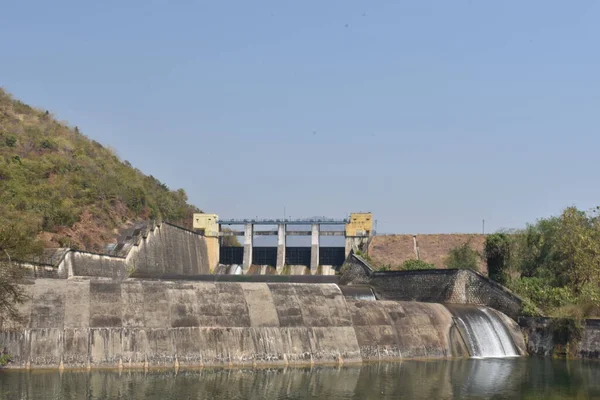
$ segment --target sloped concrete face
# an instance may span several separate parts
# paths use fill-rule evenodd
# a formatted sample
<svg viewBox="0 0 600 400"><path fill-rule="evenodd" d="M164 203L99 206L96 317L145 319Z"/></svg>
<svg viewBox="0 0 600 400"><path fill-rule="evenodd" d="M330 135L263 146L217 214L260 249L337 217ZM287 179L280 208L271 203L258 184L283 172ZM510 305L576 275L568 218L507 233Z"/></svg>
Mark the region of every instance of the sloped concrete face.
<svg viewBox="0 0 600 400"><path fill-rule="evenodd" d="M441 304L389 301L355 301L345 298L337 284L234 282L156 281L129 279L119 282L106 279L89 280L75 278L67 280L39 279L26 286L33 299L22 307L25 324L0 333L0 342L13 357L12 368L178 367L193 366L320 364L336 364L390 359L464 357L469 355L456 329L450 312Z"/></svg>
<svg viewBox="0 0 600 400"><path fill-rule="evenodd" d="M209 252L205 238L195 233L164 223L146 232L143 237L140 233L135 239L135 243L131 243L134 239L130 239L117 254L94 254L76 251L68 253L57 269L65 272L63 278L79 276L107 278L117 281L123 280L129 277L150 278L159 278L165 275L189 276L210 273Z"/></svg>
<svg viewBox="0 0 600 400"><path fill-rule="evenodd" d="M363 360L388 360L412 358L435 358L468 357L469 353L459 334L455 330L451 313L443 305L412 302L378 301L348 301L348 307L352 314L352 318Z"/></svg>
<svg viewBox="0 0 600 400"><path fill-rule="evenodd" d="M360 362L360 352L343 295L335 284L296 284L173 282L130 280L119 282L103 280L68 280L38 279L30 288L32 300L23 311L29 316L27 325L13 331L0 332L0 342L14 358L10 367L22 368L93 367L161 367L224 365L294 364Z"/></svg>

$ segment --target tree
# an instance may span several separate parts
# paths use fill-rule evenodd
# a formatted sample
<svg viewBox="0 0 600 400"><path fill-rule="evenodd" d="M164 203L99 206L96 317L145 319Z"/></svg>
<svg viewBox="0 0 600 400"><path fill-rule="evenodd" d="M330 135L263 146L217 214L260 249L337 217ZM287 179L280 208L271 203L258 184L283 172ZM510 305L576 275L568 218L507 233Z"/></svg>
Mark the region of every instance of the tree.
<svg viewBox="0 0 600 400"><path fill-rule="evenodd" d="M221 240L222 240L221 245L224 247L241 247L241 244L236 236L230 235L225 235L227 236L223 236Z"/></svg>
<svg viewBox="0 0 600 400"><path fill-rule="evenodd" d="M230 235L225 235L221 237L221 245L225 247L241 247L241 244L236 236ZM231 232L233 231L229 228L224 228L221 230L225 233Z"/></svg>
<svg viewBox="0 0 600 400"><path fill-rule="evenodd" d="M497 233L486 236L486 239L484 251L488 269L489 278L501 284L506 285L508 281L508 271L510 256L510 238L504 233Z"/></svg>
<svg viewBox="0 0 600 400"><path fill-rule="evenodd" d="M479 269L479 261L481 257L476 251L472 249L469 242L465 242L465 243L450 250L447 258L446 259L446 264L447 268L452 269L470 269L478 271Z"/></svg>
<svg viewBox="0 0 600 400"><path fill-rule="evenodd" d="M557 283L570 286L575 294L580 294L584 286L593 283L597 285L600 281L600 228L597 215L594 213L590 215L573 207L568 207L560 217L561 228L558 232L556 244L559 261L554 265Z"/></svg>
<svg viewBox="0 0 600 400"><path fill-rule="evenodd" d="M520 272L520 276L508 283L509 287L524 298L530 300L547 315L556 316L600 316L600 223L597 209L587 212L571 207L564 210L560 216L542 219L511 235L508 264L511 271Z"/></svg>
<svg viewBox="0 0 600 400"><path fill-rule="evenodd" d="M25 260L41 251L41 245L34 239L35 235L32 231L16 224L12 224L0 228L0 328L8 321L20 321L21 317L18 312L17 306L27 299L25 293L19 283L23 275L23 269L17 261L21 260Z"/></svg>

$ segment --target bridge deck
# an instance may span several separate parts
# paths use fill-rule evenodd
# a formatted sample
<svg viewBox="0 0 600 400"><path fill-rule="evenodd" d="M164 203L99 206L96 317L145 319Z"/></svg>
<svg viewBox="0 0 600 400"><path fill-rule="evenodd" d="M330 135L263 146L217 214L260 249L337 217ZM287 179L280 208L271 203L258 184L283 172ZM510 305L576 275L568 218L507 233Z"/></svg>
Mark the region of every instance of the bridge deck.
<svg viewBox="0 0 600 400"><path fill-rule="evenodd" d="M346 225L350 220L346 218L342 219L327 218L323 217L323 218L292 219L219 219L218 223L222 225L242 225L246 224L263 225L277 225L281 224L292 225L310 225L314 224L327 225Z"/></svg>
<svg viewBox="0 0 600 400"><path fill-rule="evenodd" d="M313 232L309 231L286 231L286 236L311 236ZM321 236L345 236L345 231L320 231L319 234ZM219 233L219 236L245 236L245 231L224 231ZM278 236L278 231L253 231L254 236Z"/></svg>

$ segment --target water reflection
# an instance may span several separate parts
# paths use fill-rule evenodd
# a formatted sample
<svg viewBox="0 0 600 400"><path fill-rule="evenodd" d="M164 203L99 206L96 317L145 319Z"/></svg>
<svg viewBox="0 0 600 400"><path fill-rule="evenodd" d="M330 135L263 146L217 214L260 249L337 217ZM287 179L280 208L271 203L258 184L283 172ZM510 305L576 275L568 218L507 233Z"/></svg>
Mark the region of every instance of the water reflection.
<svg viewBox="0 0 600 400"><path fill-rule="evenodd" d="M193 371L152 371L147 373L136 371L49 372L35 371L29 372L7 371L0 372L0 399L128 399L368 399L412 399L517 398L600 398L600 363L578 361L567 362L548 359L522 358L516 359L456 360L452 361L408 361L401 363L386 363L352 367L333 368L325 367L277 369L208 369Z"/></svg>

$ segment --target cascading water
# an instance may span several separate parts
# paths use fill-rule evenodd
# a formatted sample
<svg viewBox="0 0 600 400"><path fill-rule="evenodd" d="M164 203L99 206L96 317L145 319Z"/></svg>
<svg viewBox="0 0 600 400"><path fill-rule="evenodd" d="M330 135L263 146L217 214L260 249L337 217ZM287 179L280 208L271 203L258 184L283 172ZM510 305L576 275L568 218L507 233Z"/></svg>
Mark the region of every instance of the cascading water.
<svg viewBox="0 0 600 400"><path fill-rule="evenodd" d="M377 300L371 287L367 286L357 285L352 286L339 286L342 292L346 298L354 300L359 300L373 301Z"/></svg>
<svg viewBox="0 0 600 400"><path fill-rule="evenodd" d="M228 274L231 275L241 275L243 270L242 271L242 267L240 265L234 264L229 269Z"/></svg>
<svg viewBox="0 0 600 400"><path fill-rule="evenodd" d="M495 313L484 307L466 306L447 306L455 317L455 321L472 357L477 358L515 357L519 355L510 334L502 321Z"/></svg>

